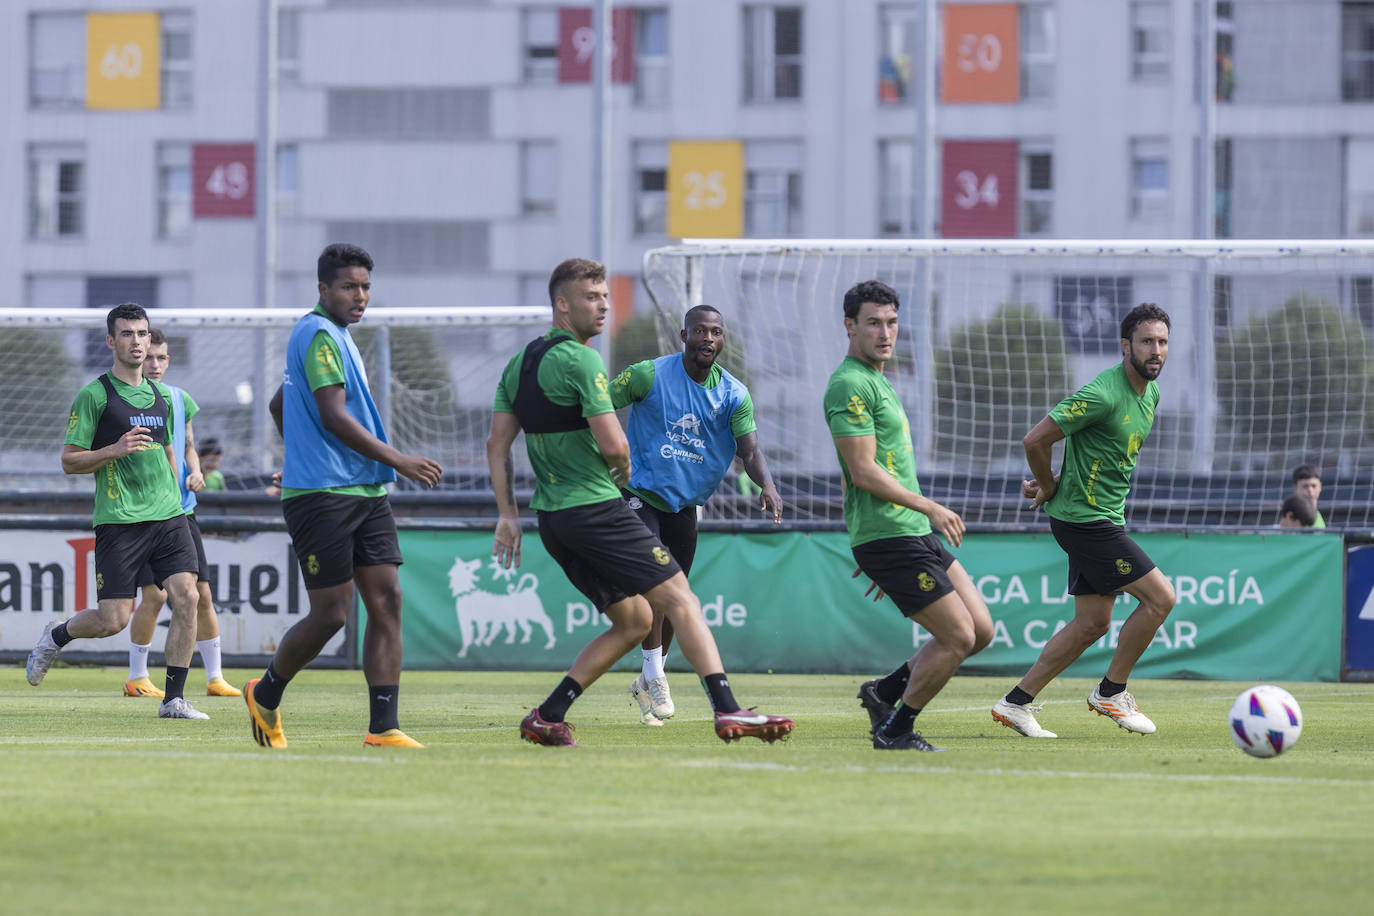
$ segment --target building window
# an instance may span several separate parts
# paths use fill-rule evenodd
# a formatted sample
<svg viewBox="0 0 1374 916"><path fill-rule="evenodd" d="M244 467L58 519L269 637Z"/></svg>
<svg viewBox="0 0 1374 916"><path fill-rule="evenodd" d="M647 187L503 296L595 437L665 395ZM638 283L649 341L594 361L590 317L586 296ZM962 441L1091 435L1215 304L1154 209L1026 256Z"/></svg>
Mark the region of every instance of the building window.
<svg viewBox="0 0 1374 916"><path fill-rule="evenodd" d="M1132 75L1135 80L1142 82L1165 82L1169 79L1170 61L1170 4L1165 0L1133 0L1130 7L1131 33Z"/></svg>
<svg viewBox="0 0 1374 916"><path fill-rule="evenodd" d="M192 213L191 206L191 153L189 145L182 143L158 144L157 152L158 162L157 175L158 197L158 237L167 240L187 238L190 234Z"/></svg>
<svg viewBox="0 0 1374 916"><path fill-rule="evenodd" d="M361 88L337 88L328 90L326 104L327 132L332 137L427 139L488 139L491 134L491 88L415 88L387 89Z"/></svg>
<svg viewBox="0 0 1374 916"><path fill-rule="evenodd" d="M1021 94L1023 99L1039 99L1052 97L1053 89L1055 58L1055 27L1054 8L1047 4L1027 4L1020 6L1020 38Z"/></svg>
<svg viewBox="0 0 1374 916"><path fill-rule="evenodd" d="M1130 276L1090 275L1086 276L1054 276L1055 313L1064 330L1066 340L1072 352L1103 355L1118 352L1120 337L1120 323L1133 304L1133 280Z"/></svg>
<svg viewBox="0 0 1374 916"><path fill-rule="evenodd" d="M634 10L635 32L634 93L637 104L649 106L665 106L669 98L670 74L668 11L664 9L650 9L640 8Z"/></svg>
<svg viewBox="0 0 1374 916"><path fill-rule="evenodd" d="M325 236L331 239L346 239L359 245L369 252L378 264L385 264L389 275L392 269L399 273L448 273L490 269L490 224L483 221L417 220L332 220L325 223Z"/></svg>
<svg viewBox="0 0 1374 916"><path fill-rule="evenodd" d="M38 14L30 17L29 77L31 106L37 108L77 108L85 105L86 61L86 32L85 17L77 12L56 14Z"/></svg>
<svg viewBox="0 0 1374 916"><path fill-rule="evenodd" d="M1230 332L1232 315L1232 290L1233 286L1232 277L1228 275L1214 275L1213 280L1213 323L1214 339L1220 339L1229 336Z"/></svg>
<svg viewBox="0 0 1374 916"><path fill-rule="evenodd" d="M1374 276L1350 276L1350 297L1352 310L1354 314L1366 329L1374 330Z"/></svg>
<svg viewBox="0 0 1374 916"><path fill-rule="evenodd" d="M523 141L520 145L521 190L521 212L526 215L549 215L555 213L557 194L557 143L550 140Z"/></svg>
<svg viewBox="0 0 1374 916"><path fill-rule="evenodd" d="M1155 222L1169 219L1170 206L1169 187L1169 164L1168 141L1163 138L1133 138L1130 142L1132 189L1130 215L1134 220Z"/></svg>
<svg viewBox="0 0 1374 916"><path fill-rule="evenodd" d="M920 235L916 226L915 145L909 140L881 140L879 144L879 234L884 237L916 237Z"/></svg>
<svg viewBox="0 0 1374 916"><path fill-rule="evenodd" d="M878 64L878 102L885 105L901 103L909 99L912 86L912 70L919 33L919 13L913 4L888 4L880 8L880 56Z"/></svg>
<svg viewBox="0 0 1374 916"><path fill-rule="evenodd" d="M162 43L161 62L161 104L164 109L183 109L191 107L193 96L192 39L192 18L190 12L164 12L161 16Z"/></svg>
<svg viewBox="0 0 1374 916"><path fill-rule="evenodd" d="M1052 234L1053 218L1053 157L1050 149L1032 144L1022 144L1020 152L1020 197L1019 236L1047 236Z"/></svg>
<svg viewBox="0 0 1374 916"><path fill-rule="evenodd" d="M1346 236L1374 236L1374 138L1350 138L1346 142L1345 180L1346 190Z"/></svg>
<svg viewBox="0 0 1374 916"><path fill-rule="evenodd" d="M542 84L556 84L558 79L558 12L553 8L525 9L523 23L524 77L525 83Z"/></svg>
<svg viewBox="0 0 1374 916"><path fill-rule="evenodd" d="M84 167L85 149L79 144L37 144L30 146L29 155L30 185L29 234L32 239L82 238L84 232L85 182Z"/></svg>
<svg viewBox="0 0 1374 916"><path fill-rule="evenodd" d="M1233 238L1233 215L1234 147L1233 140L1228 137L1215 141L1214 235L1217 238Z"/></svg>
<svg viewBox="0 0 1374 916"><path fill-rule="evenodd" d="M279 84L288 85L298 85L300 81L300 10L283 8L278 10L277 47L277 76Z"/></svg>
<svg viewBox="0 0 1374 916"><path fill-rule="evenodd" d="M801 7L783 6L751 5L744 8L744 98L747 103L802 98L802 40L803 16Z"/></svg>
<svg viewBox="0 0 1374 916"><path fill-rule="evenodd" d="M635 204L634 231L637 236L666 236L668 199L667 184L667 145L660 142L640 142L635 144L633 153L635 182L634 195Z"/></svg>
<svg viewBox="0 0 1374 916"><path fill-rule="evenodd" d="M744 206L745 236L755 238L786 238L800 236L802 231L802 152L800 143L769 141L748 144L746 148L746 181Z"/></svg>
<svg viewBox="0 0 1374 916"><path fill-rule="evenodd" d="M1374 100L1374 2L1347 2L1342 5L1342 98L1347 101L1365 101Z"/></svg>
<svg viewBox="0 0 1374 916"><path fill-rule="evenodd" d="M1218 102L1228 102L1232 100L1235 89L1234 57L1235 51L1234 43L1235 35L1234 2L1217 2L1215 9L1215 40L1216 78L1215 95Z"/></svg>
<svg viewBox="0 0 1374 916"><path fill-rule="evenodd" d="M277 146L274 173L276 211L279 217L294 216L298 212L299 180L299 146L295 144L281 144Z"/></svg>

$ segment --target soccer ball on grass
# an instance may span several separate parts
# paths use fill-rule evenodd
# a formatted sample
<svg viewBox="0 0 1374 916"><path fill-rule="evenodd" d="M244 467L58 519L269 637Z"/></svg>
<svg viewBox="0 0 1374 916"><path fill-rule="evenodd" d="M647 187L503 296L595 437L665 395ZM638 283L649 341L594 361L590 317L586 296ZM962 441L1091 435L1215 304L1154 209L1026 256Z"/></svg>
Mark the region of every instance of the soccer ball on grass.
<svg viewBox="0 0 1374 916"><path fill-rule="evenodd" d="M1245 690L1235 701L1229 715L1229 729L1233 740L1240 749L1251 756L1263 758L1275 757L1291 748L1299 739L1302 729L1302 713L1295 699L1286 691L1274 685L1260 685Z"/></svg>

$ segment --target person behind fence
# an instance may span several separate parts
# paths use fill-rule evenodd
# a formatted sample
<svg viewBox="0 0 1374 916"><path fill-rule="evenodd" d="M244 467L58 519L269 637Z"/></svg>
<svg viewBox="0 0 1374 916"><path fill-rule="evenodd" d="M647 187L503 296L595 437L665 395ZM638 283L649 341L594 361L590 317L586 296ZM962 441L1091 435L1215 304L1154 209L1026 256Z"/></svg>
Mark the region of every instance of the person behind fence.
<svg viewBox="0 0 1374 916"><path fill-rule="evenodd" d="M1277 524L1279 528L1291 529L1308 528L1316 527L1317 512L1315 506L1306 495L1290 494L1280 506Z"/></svg>
<svg viewBox="0 0 1374 916"><path fill-rule="evenodd" d="M110 637L124 630L132 612L139 571L148 565L154 581L166 590L172 613L165 644L166 670L163 701L157 710L160 718L209 719L184 699L184 688L195 644L197 603L196 576L201 564L182 503L169 422L172 393L164 384L144 377L144 364L150 341L149 319L142 306L124 302L108 312L106 345L114 354L113 368L80 390L72 405L61 461L65 474L92 474L95 483L94 520L97 607L82 610L65 622L47 626L26 661L28 683L38 687L61 649L75 639Z"/></svg>
<svg viewBox="0 0 1374 916"><path fill-rule="evenodd" d="M241 692L223 679L219 624L210 589L209 568L200 528L194 513L197 503L196 493L207 487L194 435L193 419L199 412L199 406L189 394L177 386L167 385L170 395L170 426L182 507L196 547L198 561L197 580L196 646L205 670L207 695L237 697ZM123 687L123 695L133 697L162 697L164 693L149 680L148 659L159 614L168 596L156 583L151 567L145 564L139 572L138 583L142 593L129 624L129 676ZM152 327L144 361L144 374L147 379L165 384L164 375L171 361L167 339L160 329Z"/></svg>
<svg viewBox="0 0 1374 916"><path fill-rule="evenodd" d="M402 654L401 629L402 593L397 570L402 561L395 521L385 486L399 474L432 489L441 480L442 468L431 459L405 454L390 445L370 390L361 355L348 329L362 318L370 300L372 257L355 245L330 244L317 259L318 305L296 323L289 339L284 377L269 406L286 445L281 480L282 510L308 593L309 613L285 633L262 677L250 680L243 689L253 739L263 747L286 748L279 709L286 686L344 626L353 607L355 588L368 614L361 652L370 713L365 747L420 748L424 746L399 729L398 710Z"/></svg>
<svg viewBox="0 0 1374 916"><path fill-rule="evenodd" d="M1305 497L1311 502L1315 515L1312 527L1322 529L1326 528L1326 523L1320 511L1317 507L1317 502L1323 488L1322 481L1318 471L1314 465L1305 463L1297 466L1292 473L1292 495Z"/></svg>
<svg viewBox="0 0 1374 916"><path fill-rule="evenodd" d="M218 440L213 437L207 437L202 444L199 452L203 474L204 485L203 489L213 491L222 491L226 489L224 473L220 468L222 457L222 449Z"/></svg>
<svg viewBox="0 0 1374 916"><path fill-rule="evenodd" d="M1152 426L1160 396L1157 380L1168 355L1170 320L1166 312L1153 303L1142 303L1123 317L1120 328L1122 359L1062 401L1024 437L1023 444L1033 479L1023 482L1022 491L1033 510L1044 505L1054 537L1068 557L1068 593L1074 596L1074 618L1052 636L1023 679L991 708L992 719L1029 738L1053 738L1057 736L1039 725L1031 702L1046 686L1110 629L1117 594L1124 591L1140 602L1122 625L1105 676L1087 697L1088 708L1132 733L1153 734L1157 726L1140 711L1125 682L1175 604L1173 585L1125 531L1124 512L1133 469ZM1052 447L1056 442L1067 439L1060 475L1052 472Z"/></svg>
<svg viewBox="0 0 1374 916"><path fill-rule="evenodd" d="M676 560L689 577L697 546L697 514L726 475L732 462L738 463L761 490L760 509L770 515L774 524L781 523L782 503L758 445L752 400L746 386L717 362L727 340L723 315L712 305L701 304L686 311L679 335L684 345L682 352L636 363L624 369L611 384L611 402L616 409L630 406L626 425L634 469L623 492L630 506ZM672 638L672 624L656 609L650 631L641 644L642 669L628 689L638 704L643 725L658 726L675 713L663 662Z"/></svg>
<svg viewBox="0 0 1374 916"><path fill-rule="evenodd" d="M750 736L769 742L790 736L794 723L788 718L742 710L731 690L713 635L677 561L621 496L620 488L632 476L629 441L615 416L604 364L588 341L602 332L609 306L605 268L593 260L569 259L556 266L548 285L554 326L514 355L503 372L495 394L487 456L498 513L492 554L505 569L520 564L522 531L514 490L512 446L521 430L536 481L530 504L537 514L541 542L572 583L611 623L583 648L562 680L541 704L532 707L519 725L523 739L543 746L578 746L565 714L576 699L648 633L654 610L661 610L673 624L683 653L701 679L712 706L715 734L726 742Z"/></svg>

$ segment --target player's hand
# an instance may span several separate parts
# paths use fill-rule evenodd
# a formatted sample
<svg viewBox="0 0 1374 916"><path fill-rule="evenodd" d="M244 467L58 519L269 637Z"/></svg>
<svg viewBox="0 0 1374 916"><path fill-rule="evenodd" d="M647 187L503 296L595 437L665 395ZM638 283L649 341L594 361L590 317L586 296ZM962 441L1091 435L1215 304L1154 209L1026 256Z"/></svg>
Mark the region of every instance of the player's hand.
<svg viewBox="0 0 1374 916"><path fill-rule="evenodd" d="M766 513L771 509L773 523L778 526L781 522L783 503L774 485L770 484L762 489L760 510Z"/></svg>
<svg viewBox="0 0 1374 916"><path fill-rule="evenodd" d="M396 468L397 472L409 479L423 483L431 489L439 483L443 472L441 466L429 459L417 456L403 456Z"/></svg>
<svg viewBox="0 0 1374 916"><path fill-rule="evenodd" d="M631 465L628 457L623 465L620 464L608 465L608 470L613 483L619 487L623 487L628 485L631 474Z"/></svg>
<svg viewBox="0 0 1374 916"><path fill-rule="evenodd" d="M116 458L123 457L151 446L154 442L147 427L135 426L113 443L112 448Z"/></svg>
<svg viewBox="0 0 1374 916"><path fill-rule="evenodd" d="M204 489L205 485L203 476L199 473L189 473L186 479L186 485L188 490L198 493Z"/></svg>
<svg viewBox="0 0 1374 916"><path fill-rule="evenodd" d="M966 530L964 522L958 514L938 504L932 503L930 510L925 513L928 518L933 529L941 533L951 546L959 547Z"/></svg>
<svg viewBox="0 0 1374 916"><path fill-rule="evenodd" d="M518 568L520 564L520 548L522 533L519 519L502 517L498 521L495 532L493 555L503 568L509 568L513 565Z"/></svg>
<svg viewBox="0 0 1374 916"><path fill-rule="evenodd" d="M873 601L878 602L885 598L885 593L881 587L877 586L876 582L871 581L869 586L863 595L866 597L873 593L876 587L877 592L873 597ZM851 579L859 576L863 573L862 568L856 568L851 575Z"/></svg>
<svg viewBox="0 0 1374 916"><path fill-rule="evenodd" d="M1023 497L1033 500L1028 508L1033 511L1037 509L1042 505L1052 499L1057 489L1058 478L1056 476L1054 487L1047 491L1041 488L1039 482L1033 479L1023 481L1022 488Z"/></svg>
<svg viewBox="0 0 1374 916"><path fill-rule="evenodd" d="M278 470L271 475L271 485L280 488L282 484L282 471Z"/></svg>

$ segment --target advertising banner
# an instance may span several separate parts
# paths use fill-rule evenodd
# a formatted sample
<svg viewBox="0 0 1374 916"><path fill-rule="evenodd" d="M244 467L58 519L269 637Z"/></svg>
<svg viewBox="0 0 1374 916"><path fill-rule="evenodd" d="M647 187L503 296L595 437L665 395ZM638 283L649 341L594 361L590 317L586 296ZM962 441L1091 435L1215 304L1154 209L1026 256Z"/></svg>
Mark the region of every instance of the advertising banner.
<svg viewBox="0 0 1374 916"><path fill-rule="evenodd" d="M1016 103L1020 96L1019 53L1019 6L1015 4L979 4L947 4L943 6L943 46L941 80L942 100L947 103Z"/></svg>
<svg viewBox="0 0 1374 916"><path fill-rule="evenodd" d="M161 40L159 14L152 12L129 13L90 13L86 15L87 39L87 107L93 109L157 109L161 106L160 63Z"/></svg>
<svg viewBox="0 0 1374 916"><path fill-rule="evenodd" d="M1345 643L1344 667L1350 671L1374 672L1374 544L1351 548L1348 554L1346 598Z"/></svg>
<svg viewBox="0 0 1374 916"><path fill-rule="evenodd" d="M1141 535L1136 539L1174 584L1179 602L1137 667L1136 676L1250 680L1334 680L1339 677L1343 546L1340 536L1230 535ZM885 600L876 604L864 597L868 579L849 577L855 565L843 532L702 535L691 580L729 670L881 673L912 653L929 637ZM406 666L420 668L563 670L607 622L570 585L532 532L525 535L521 568L503 570L492 561L490 532L402 532ZM992 645L965 663L964 672L1018 677L1031 665L1050 636L1073 617L1073 599L1065 594L1066 562L1049 533L1041 535L973 535L955 552L989 605L996 626ZM1135 605L1124 596L1118 600L1110 631L1066 673L1071 676L1101 676L1111 655L1120 627ZM672 651L669 666L682 668L682 656ZM627 670L638 666L637 655L619 664Z"/></svg>
<svg viewBox="0 0 1374 916"><path fill-rule="evenodd" d="M669 145L667 233L673 238L737 238L743 235L744 147L739 140L722 141L671 141Z"/></svg>
<svg viewBox="0 0 1374 916"><path fill-rule="evenodd" d="M203 530L213 596L219 617L223 655L271 655L283 633L308 611L308 601L288 535L283 532L243 533L225 537ZM77 611L95 605L94 534L90 531L0 530L0 651L28 653L48 623L66 619ZM127 632L103 639L79 641L63 652L125 652L128 648ZM163 650L170 611L163 609L152 646L154 653ZM343 652L343 632L332 638L322 654L336 656Z"/></svg>

